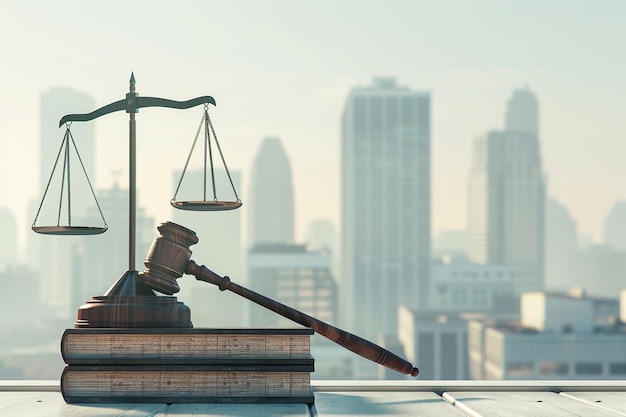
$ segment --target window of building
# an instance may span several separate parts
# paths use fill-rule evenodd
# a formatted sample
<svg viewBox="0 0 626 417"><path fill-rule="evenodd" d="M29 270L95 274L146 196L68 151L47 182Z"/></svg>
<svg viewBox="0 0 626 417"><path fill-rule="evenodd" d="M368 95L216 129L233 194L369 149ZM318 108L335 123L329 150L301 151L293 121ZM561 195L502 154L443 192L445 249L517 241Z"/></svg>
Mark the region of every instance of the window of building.
<svg viewBox="0 0 626 417"><path fill-rule="evenodd" d="M575 373L578 375L597 375L602 374L602 364L594 362L586 362L584 363L577 363L575 366Z"/></svg>
<svg viewBox="0 0 626 417"><path fill-rule="evenodd" d="M622 362L623 363L611 363L609 368L611 376L612 375L626 375L626 363Z"/></svg>
<svg viewBox="0 0 626 417"><path fill-rule="evenodd" d="M540 373L541 375L550 376L563 375L567 375L569 371L569 367L567 363L557 362L541 362L539 365Z"/></svg>
<svg viewBox="0 0 626 417"><path fill-rule="evenodd" d="M531 362L519 362L515 363L511 363L507 364L506 369L506 377L529 377L533 376L534 372L533 365Z"/></svg>

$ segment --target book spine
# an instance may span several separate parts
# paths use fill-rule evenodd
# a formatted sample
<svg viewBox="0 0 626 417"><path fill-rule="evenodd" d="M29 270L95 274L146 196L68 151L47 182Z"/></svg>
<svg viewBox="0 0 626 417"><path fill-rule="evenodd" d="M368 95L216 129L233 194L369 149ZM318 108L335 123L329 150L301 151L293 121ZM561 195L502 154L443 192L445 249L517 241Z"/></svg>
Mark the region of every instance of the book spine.
<svg viewBox="0 0 626 417"><path fill-rule="evenodd" d="M300 402L307 402L312 399L310 384L310 373L294 367L287 367L270 371L243 367L219 370L211 368L185 367L170 367L166 370L162 367L128 367L124 369L117 367L77 367L67 366L61 375L61 392L66 402L225 402L233 401L270 402L282 399Z"/></svg>
<svg viewBox="0 0 626 417"><path fill-rule="evenodd" d="M85 363L92 361L117 363L127 361L144 361L155 360L170 361L178 359L191 363L229 358L288 359L298 359L305 360L310 357L310 337L306 335L271 335L249 334L187 334L183 333L173 334L142 334L103 332L74 333L66 331L61 340L61 354L64 361L69 364L76 363Z"/></svg>

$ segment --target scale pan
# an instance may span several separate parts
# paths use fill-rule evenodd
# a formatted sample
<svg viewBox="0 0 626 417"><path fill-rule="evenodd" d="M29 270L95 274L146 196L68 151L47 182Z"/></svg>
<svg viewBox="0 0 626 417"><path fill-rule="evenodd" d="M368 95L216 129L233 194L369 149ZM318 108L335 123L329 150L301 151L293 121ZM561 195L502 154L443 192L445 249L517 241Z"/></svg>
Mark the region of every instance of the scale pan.
<svg viewBox="0 0 626 417"><path fill-rule="evenodd" d="M52 235L92 235L104 233L109 227L76 226L33 226L32 229L36 233Z"/></svg>
<svg viewBox="0 0 626 417"><path fill-rule="evenodd" d="M222 211L231 210L239 208L242 204L240 201L171 201L171 205L175 208L184 210L195 211Z"/></svg>

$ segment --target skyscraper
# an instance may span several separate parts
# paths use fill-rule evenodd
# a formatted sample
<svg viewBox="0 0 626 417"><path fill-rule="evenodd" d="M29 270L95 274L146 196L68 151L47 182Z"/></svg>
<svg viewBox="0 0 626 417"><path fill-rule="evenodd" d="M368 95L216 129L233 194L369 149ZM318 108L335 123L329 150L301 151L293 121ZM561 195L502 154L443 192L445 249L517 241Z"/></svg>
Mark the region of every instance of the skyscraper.
<svg viewBox="0 0 626 417"><path fill-rule="evenodd" d="M345 295L340 299L350 305L349 328L365 337L375 339L382 333L395 335L397 331L398 306L403 304L411 308L423 308L428 306L430 251L430 95L397 85L395 79L376 78L371 86L353 88L346 101L342 123L342 205L341 212L343 275L340 279Z"/></svg>
<svg viewBox="0 0 626 417"><path fill-rule="evenodd" d="M249 236L248 246L251 247L259 243L291 243L294 239L294 198L291 169L287 155L279 139L271 137L263 140L254 160L250 179L249 198L249 220L248 224Z"/></svg>
<svg viewBox="0 0 626 417"><path fill-rule="evenodd" d="M543 290L545 187L538 138L536 131L536 101L529 97L533 94L526 90L515 92L506 113L506 131L490 131L474 140L471 172L469 180L468 226L469 230L469 244L468 253L470 261L485 264L513 264L520 267L520 279L518 291Z"/></svg>
<svg viewBox="0 0 626 417"><path fill-rule="evenodd" d="M318 250L314 251L308 250L305 245L289 244L258 244L250 249L248 253L248 283L250 288L262 294L267 294L284 304L331 324L336 324L337 298L336 284L330 271L331 259L327 253ZM265 326L292 326L293 322L279 315L274 312L253 304L248 304L248 322L252 327Z"/></svg>
<svg viewBox="0 0 626 417"><path fill-rule="evenodd" d="M626 201L617 201L612 208L606 218L604 224L604 242L612 248L626 251Z"/></svg>
<svg viewBox="0 0 626 417"><path fill-rule="evenodd" d="M10 266L15 266L18 264L17 255L18 255L17 251L18 243L16 221L12 212L7 207L0 207L0 228L3 237L0 241L0 272L2 272Z"/></svg>
<svg viewBox="0 0 626 417"><path fill-rule="evenodd" d="M546 206L546 219L545 266L545 286L546 290L567 290L575 285L572 274L572 262L577 250L578 233L577 232L577 224L566 207L561 203L554 199L548 199Z"/></svg>
<svg viewBox="0 0 626 417"><path fill-rule="evenodd" d="M72 249L80 240L75 237L61 236L39 236L35 239L30 241L38 247L29 249L38 263L35 267L40 272L41 284L40 295L44 303L57 309L61 316L68 316L72 310L69 289L71 283ZM61 87L51 89L41 95L39 172L40 178L40 195L43 195L54 166L55 160L65 129L58 127L59 120L66 114L79 113L87 113L95 110L94 103L91 97L70 88ZM74 123L71 128L74 139L86 171L92 184L95 184L94 168L95 139L93 123ZM72 211L74 218L84 217L88 206L94 202L88 188L72 189ZM39 218L38 225L44 224L52 219L56 220L55 213L42 213ZM59 190L50 191L46 199L54 199ZM72 172L82 177L82 169L75 166ZM58 172L54 175L59 178Z"/></svg>
<svg viewBox="0 0 626 417"><path fill-rule="evenodd" d="M539 135L539 124L538 103L536 97L528 88L515 90L508 102L505 118L505 129L509 131L524 132L533 134L538 137Z"/></svg>

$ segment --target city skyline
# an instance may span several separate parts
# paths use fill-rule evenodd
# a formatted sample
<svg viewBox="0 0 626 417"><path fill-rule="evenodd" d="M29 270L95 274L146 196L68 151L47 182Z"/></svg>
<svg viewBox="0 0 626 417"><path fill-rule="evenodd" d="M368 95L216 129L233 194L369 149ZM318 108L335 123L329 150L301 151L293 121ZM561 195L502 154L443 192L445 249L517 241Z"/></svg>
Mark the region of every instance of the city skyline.
<svg viewBox="0 0 626 417"><path fill-rule="evenodd" d="M476 2L351 2L298 5L277 1L264 5L249 3L243 9L235 4L169 5L158 7L139 1L131 5L113 4L97 10L67 2L33 8L16 2L1 4L3 38L13 40L0 67L0 113L3 118L0 133L6 147L0 158L0 176L17 180L3 182L0 205L10 207L17 217L22 245L33 217L28 201L39 198L37 177L26 174L37 152L37 104L41 93L55 86L69 86L92 96L96 108L123 97L131 70L136 72L138 94L184 99L205 94L215 96L218 106L210 110L230 167L247 179L252 155L262 136L280 135L292 161L297 198L296 228L299 241L312 218L329 218L339 226L339 122L342 103L352 85L365 85L375 76L391 76L433 93L433 231L465 228L465 185L472 139L483 131L502 127L501 110L513 89L528 85L541 99L544 167L548 175L548 195L568 206L582 233L601 239L603 220L616 201L626 199L624 187L614 187L615 179L626 176L620 156L626 153L626 127L623 123L626 59L617 52L626 29L619 21L626 7L622 2L602 1L602 6L566 1L503 3L484 0ZM138 173L139 201L157 221L168 220L170 171L181 168L201 112L141 111L138 115ZM121 171L121 184L126 180L127 116L122 114L96 121L96 188L108 188L114 183L114 171ZM111 27L128 27L132 34L111 33ZM173 26L174 30L162 34L155 22ZM56 144L63 132L55 126L51 141ZM380 31L371 32L370 19L376 19ZM215 24L208 29L204 22L210 14ZM149 169L158 160L159 172ZM200 43L208 47L200 54Z"/></svg>

